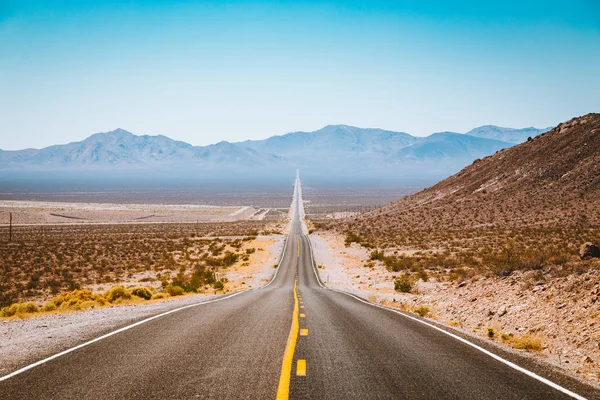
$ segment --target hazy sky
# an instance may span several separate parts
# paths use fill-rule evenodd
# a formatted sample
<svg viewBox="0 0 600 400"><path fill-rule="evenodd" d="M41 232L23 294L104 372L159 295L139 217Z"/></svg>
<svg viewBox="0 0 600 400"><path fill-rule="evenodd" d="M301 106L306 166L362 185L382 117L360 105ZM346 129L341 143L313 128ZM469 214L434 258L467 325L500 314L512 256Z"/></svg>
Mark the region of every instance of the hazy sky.
<svg viewBox="0 0 600 400"><path fill-rule="evenodd" d="M162 134L198 145L219 141L261 138L296 130L315 130L327 124L344 124L397 130L419 135L445 130L464 132L483 123L517 127L545 127L588 112L600 112L600 2L596 0L410 1L279 1L275 2L118 1L0 0L0 149L44 146L83 139L91 134L121 127L138 134Z"/></svg>

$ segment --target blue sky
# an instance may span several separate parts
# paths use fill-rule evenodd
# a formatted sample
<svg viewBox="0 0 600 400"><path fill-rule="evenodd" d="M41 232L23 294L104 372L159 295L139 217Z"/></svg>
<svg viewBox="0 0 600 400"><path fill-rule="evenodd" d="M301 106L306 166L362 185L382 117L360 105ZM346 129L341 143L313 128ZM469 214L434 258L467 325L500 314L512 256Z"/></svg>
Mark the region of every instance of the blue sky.
<svg viewBox="0 0 600 400"><path fill-rule="evenodd" d="M91 134L120 127L136 133L162 134L198 145L224 140L235 141L250 138L261 138L296 130L314 130L328 124L345 124L403 131L419 135L445 130L462 132L483 124L545 127L588 112L600 112L600 2L595 0L547 1L339 1L217 2L168 1L22 1L0 0L0 149L39 147L82 139Z"/></svg>

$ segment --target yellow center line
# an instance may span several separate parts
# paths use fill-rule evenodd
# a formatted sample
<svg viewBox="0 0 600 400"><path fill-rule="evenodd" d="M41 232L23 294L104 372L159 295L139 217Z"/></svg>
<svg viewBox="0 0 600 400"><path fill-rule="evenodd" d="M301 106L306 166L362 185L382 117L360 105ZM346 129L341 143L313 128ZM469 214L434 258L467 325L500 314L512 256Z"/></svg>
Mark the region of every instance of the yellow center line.
<svg viewBox="0 0 600 400"><path fill-rule="evenodd" d="M301 318L304 318L305 316L304 312L303 314L302 312L300 315Z"/></svg>
<svg viewBox="0 0 600 400"><path fill-rule="evenodd" d="M297 341L299 329L299 323L298 318L299 310L297 290L297 280L294 281L294 306L292 318L292 323L283 359L280 378L278 387L277 396L277 400L289 399L289 390L294 353Z"/></svg>
<svg viewBox="0 0 600 400"><path fill-rule="evenodd" d="M306 376L306 360L304 359L299 359L297 362L297 368L296 375L299 376Z"/></svg>
<svg viewBox="0 0 600 400"><path fill-rule="evenodd" d="M302 328L304 329L300 329L300 336L308 336L308 329L306 328Z"/></svg>

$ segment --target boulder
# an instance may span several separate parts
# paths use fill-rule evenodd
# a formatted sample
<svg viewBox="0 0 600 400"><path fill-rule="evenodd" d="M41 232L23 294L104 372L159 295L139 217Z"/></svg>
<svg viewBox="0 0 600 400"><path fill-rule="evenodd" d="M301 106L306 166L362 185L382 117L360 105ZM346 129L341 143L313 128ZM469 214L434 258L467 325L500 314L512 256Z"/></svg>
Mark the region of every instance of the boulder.
<svg viewBox="0 0 600 400"><path fill-rule="evenodd" d="M591 242L587 242L582 245L580 249L580 255L581 259L598 258L600 258L600 248L596 245Z"/></svg>

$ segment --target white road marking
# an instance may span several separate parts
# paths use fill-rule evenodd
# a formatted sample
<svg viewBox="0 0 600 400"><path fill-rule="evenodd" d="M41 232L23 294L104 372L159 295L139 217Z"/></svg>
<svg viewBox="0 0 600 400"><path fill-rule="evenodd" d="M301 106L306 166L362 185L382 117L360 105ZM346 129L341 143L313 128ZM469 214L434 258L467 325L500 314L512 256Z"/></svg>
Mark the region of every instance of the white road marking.
<svg viewBox="0 0 600 400"><path fill-rule="evenodd" d="M271 280L264 286L259 289L263 289L267 287L272 284L276 277L280 269L282 263L284 259L287 246L290 236L289 234L286 238L284 246L283 251L281 254L281 258L279 262L275 273Z"/></svg>
<svg viewBox="0 0 600 400"><path fill-rule="evenodd" d="M240 294L246 293L249 291L240 291L224 297L184 306L153 316L124 327L101 336L76 346L63 351L41 360L21 368L0 378L0 382L20 374L40 365L84 347L135 327L151 321L158 318L180 311L189 308L224 300L231 298Z"/></svg>
<svg viewBox="0 0 600 400"><path fill-rule="evenodd" d="M461 337L416 317L404 313L398 310L369 302L353 294L340 290L325 287L320 281L315 267L314 256L312 262L313 271L319 285L323 288L342 294L346 295L368 305L390 311L427 326L440 332L473 348L506 365L511 368L520 372L559 391L577 400L585 400L587 399L541 376L499 356ZM311 253L312 258L312 249L310 245Z"/></svg>

